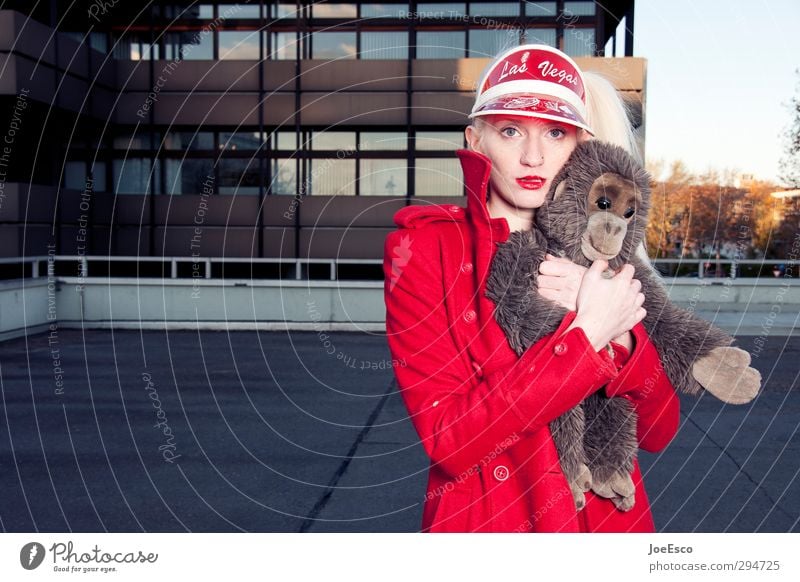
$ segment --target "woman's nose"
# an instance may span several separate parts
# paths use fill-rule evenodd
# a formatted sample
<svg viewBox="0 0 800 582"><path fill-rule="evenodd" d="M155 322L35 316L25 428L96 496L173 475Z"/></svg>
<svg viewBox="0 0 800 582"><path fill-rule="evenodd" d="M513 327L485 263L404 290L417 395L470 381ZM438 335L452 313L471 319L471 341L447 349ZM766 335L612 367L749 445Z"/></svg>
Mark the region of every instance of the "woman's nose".
<svg viewBox="0 0 800 582"><path fill-rule="evenodd" d="M528 140L523 146L521 154L521 163L524 165L535 167L542 165L544 161L544 158L540 144L535 140Z"/></svg>

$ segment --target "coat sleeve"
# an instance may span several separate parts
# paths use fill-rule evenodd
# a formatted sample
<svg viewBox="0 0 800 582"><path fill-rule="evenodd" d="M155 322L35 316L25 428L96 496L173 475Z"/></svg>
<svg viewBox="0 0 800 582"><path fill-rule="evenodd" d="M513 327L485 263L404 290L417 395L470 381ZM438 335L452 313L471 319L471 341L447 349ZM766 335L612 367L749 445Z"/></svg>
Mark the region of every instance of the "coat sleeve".
<svg viewBox="0 0 800 582"><path fill-rule="evenodd" d="M618 369L618 375L605 388L607 396L621 396L626 398L634 405L637 415L637 436L640 448L649 452L658 452L664 449L676 434L679 424L680 402L661 364L659 356L643 325L639 323L631 330L634 338L633 353L629 355L625 348L612 342L615 353L615 363Z"/></svg>
<svg viewBox="0 0 800 582"><path fill-rule="evenodd" d="M420 229L400 229L389 234L385 242L384 263L387 341L392 355L397 383L411 419L432 462L454 477L478 465L493 451L497 454L520 439L525 432L539 429L574 406L616 376L617 370L609 356L595 352L581 328L562 333L575 316L567 315L556 334L542 340L506 366L480 377L476 375L466 351L456 339L456 330L448 320L446 291L442 270L440 245L433 226Z"/></svg>

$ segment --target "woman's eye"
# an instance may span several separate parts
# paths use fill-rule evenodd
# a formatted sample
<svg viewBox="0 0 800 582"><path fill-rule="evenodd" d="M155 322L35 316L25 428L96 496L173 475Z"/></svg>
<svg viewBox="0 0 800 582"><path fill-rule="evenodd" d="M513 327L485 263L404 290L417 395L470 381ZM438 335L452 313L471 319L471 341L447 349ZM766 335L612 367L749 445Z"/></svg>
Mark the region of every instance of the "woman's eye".
<svg viewBox="0 0 800 582"><path fill-rule="evenodd" d="M606 197L602 197L598 199L596 203L599 209L604 210L608 210L612 205L611 201L607 198Z"/></svg>
<svg viewBox="0 0 800 582"><path fill-rule="evenodd" d="M518 130L514 127L507 127L501 130L501 134L507 137L514 137L518 135L520 135L519 134Z"/></svg>
<svg viewBox="0 0 800 582"><path fill-rule="evenodd" d="M623 215L624 218L630 218L634 215L634 211L635 212L633 208L628 208Z"/></svg>
<svg viewBox="0 0 800 582"><path fill-rule="evenodd" d="M549 133L551 138L559 138L565 135L566 133L567 132L563 129L559 128L552 128Z"/></svg>

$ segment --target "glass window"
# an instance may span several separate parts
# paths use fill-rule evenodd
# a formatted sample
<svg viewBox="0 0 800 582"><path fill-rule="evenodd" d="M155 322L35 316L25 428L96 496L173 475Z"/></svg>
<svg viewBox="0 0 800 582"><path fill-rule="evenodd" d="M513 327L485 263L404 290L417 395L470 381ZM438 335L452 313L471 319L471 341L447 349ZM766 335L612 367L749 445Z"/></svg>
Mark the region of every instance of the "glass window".
<svg viewBox="0 0 800 582"><path fill-rule="evenodd" d="M275 60L293 60L297 58L298 54L298 48L299 44L296 32L270 32L270 43L267 49L269 51L268 58Z"/></svg>
<svg viewBox="0 0 800 582"><path fill-rule="evenodd" d="M149 179L151 167L151 162L149 158L129 158L125 159L115 159L113 162L114 184L114 191L118 194L144 194L149 192Z"/></svg>
<svg viewBox="0 0 800 582"><path fill-rule="evenodd" d="M309 194L316 195L355 195L355 160L349 159L328 158L326 159L311 159L311 172L308 177L309 189Z"/></svg>
<svg viewBox="0 0 800 582"><path fill-rule="evenodd" d="M236 133L230 132L220 132L219 137L219 149L227 151L256 151L261 147L262 143L260 133L256 131L248 131L242 130Z"/></svg>
<svg viewBox="0 0 800 582"><path fill-rule="evenodd" d="M295 18L297 15L296 3L279 3L277 4L270 4L269 6L265 6L265 12L269 9L268 17L280 19L283 18Z"/></svg>
<svg viewBox="0 0 800 582"><path fill-rule="evenodd" d="M311 34L311 59L352 59L356 58L356 32L315 32Z"/></svg>
<svg viewBox="0 0 800 582"><path fill-rule="evenodd" d="M564 52L568 55L574 57L593 56L596 49L594 33L594 28L575 28L571 27L564 30Z"/></svg>
<svg viewBox="0 0 800 582"><path fill-rule="evenodd" d="M385 150L400 151L405 151L407 148L407 132L370 132L362 131L360 134L360 151L381 151Z"/></svg>
<svg viewBox="0 0 800 582"><path fill-rule="evenodd" d="M67 161L64 168L63 186L68 189L81 190L85 189L87 175L85 162L81 160L82 161Z"/></svg>
<svg viewBox="0 0 800 582"><path fill-rule="evenodd" d="M274 143L277 150L291 151L295 151L298 149L297 142L297 134L293 131L278 131Z"/></svg>
<svg viewBox="0 0 800 582"><path fill-rule="evenodd" d="M218 167L219 182L218 191L221 194L252 195L259 195L259 186L261 182L259 172L259 161L257 158L245 159L223 159L219 160Z"/></svg>
<svg viewBox="0 0 800 582"><path fill-rule="evenodd" d="M471 58L493 58L505 49L519 45L519 29L513 29L497 30L475 29L469 30L469 51L467 56Z"/></svg>
<svg viewBox="0 0 800 582"><path fill-rule="evenodd" d="M272 177L270 186L272 194L285 195L295 195L297 191L297 159L270 159L270 173Z"/></svg>
<svg viewBox="0 0 800 582"><path fill-rule="evenodd" d="M137 134L139 135L125 134L115 136L112 141L112 148L118 150L136 150L149 149L149 135L145 135L144 133Z"/></svg>
<svg viewBox="0 0 800 582"><path fill-rule="evenodd" d="M169 150L214 150L214 136L213 132L189 132L171 132L167 133L164 144L164 149Z"/></svg>
<svg viewBox="0 0 800 582"><path fill-rule="evenodd" d="M355 132L326 131L324 132L313 132L311 142L311 149L317 151L325 150L334 151L344 150L349 151L355 150Z"/></svg>
<svg viewBox="0 0 800 582"><path fill-rule="evenodd" d="M400 59L404 60L408 58L408 32L363 32L361 35L361 48L360 59Z"/></svg>
<svg viewBox="0 0 800 582"><path fill-rule="evenodd" d="M417 58L424 59L444 59L463 58L465 55L465 31L442 31L438 32L417 32Z"/></svg>
<svg viewBox="0 0 800 582"><path fill-rule="evenodd" d="M98 192L105 192L107 188L107 163L105 162L97 161L89 168L92 173L94 190Z"/></svg>
<svg viewBox="0 0 800 582"><path fill-rule="evenodd" d="M118 60L148 60L152 57L157 61L160 57L159 45L151 46L147 40L146 35L131 34L127 34L118 39L116 44L113 49L113 57Z"/></svg>
<svg viewBox="0 0 800 582"><path fill-rule="evenodd" d="M527 16L550 17L556 17L557 11L557 2L543 2L525 1L525 13Z"/></svg>
<svg viewBox="0 0 800 582"><path fill-rule="evenodd" d="M420 18L449 18L466 15L465 3L448 3L417 3L417 12Z"/></svg>
<svg viewBox="0 0 800 582"><path fill-rule="evenodd" d="M357 16L356 4L352 3L345 4L325 3L314 3L312 6L312 18L356 18Z"/></svg>
<svg viewBox="0 0 800 582"><path fill-rule="evenodd" d="M564 14L566 17L573 16L590 16L595 15L595 2L591 1L564 1Z"/></svg>
<svg viewBox="0 0 800 582"><path fill-rule="evenodd" d="M70 31L68 32L64 32L63 35L76 41L77 43L82 45L84 42L85 33L74 31Z"/></svg>
<svg viewBox="0 0 800 582"><path fill-rule="evenodd" d="M212 4L195 4L190 6L178 5L168 5L161 6L161 14L164 18L173 19L177 18L188 19L210 19L214 18L214 8ZM155 15L158 15L158 7L154 7Z"/></svg>
<svg viewBox="0 0 800 582"><path fill-rule="evenodd" d="M382 17L393 18L402 18L406 17L409 11L409 6L407 3L403 4L384 4L373 3L369 4L361 4L361 17L366 18L378 18Z"/></svg>
<svg viewBox="0 0 800 582"><path fill-rule="evenodd" d="M463 196L463 189L460 166L458 159L417 159L415 163L415 196Z"/></svg>
<svg viewBox="0 0 800 582"><path fill-rule="evenodd" d="M187 60L209 60L213 59L213 35L209 29L204 30L166 33L164 36L165 58L168 60L173 60L181 58Z"/></svg>
<svg viewBox="0 0 800 582"><path fill-rule="evenodd" d="M528 43L544 44L549 46L556 47L556 30L552 28L538 28L534 29L527 29L525 32L525 42Z"/></svg>
<svg viewBox="0 0 800 582"><path fill-rule="evenodd" d="M93 32L89 34L89 44L91 48L100 52L104 53L108 53L108 47L107 36L105 32Z"/></svg>
<svg viewBox="0 0 800 582"><path fill-rule="evenodd" d="M360 195L372 195L405 196L407 192L407 161L398 159L360 159Z"/></svg>
<svg viewBox="0 0 800 582"><path fill-rule="evenodd" d="M356 32L316 32L311 34L312 50L312 59L356 58Z"/></svg>
<svg viewBox="0 0 800 582"><path fill-rule="evenodd" d="M223 60L258 60L260 57L259 36L257 31L246 32L234 31L219 31L219 59Z"/></svg>
<svg viewBox="0 0 800 582"><path fill-rule="evenodd" d="M470 2L470 15L475 16L519 16L519 2Z"/></svg>
<svg viewBox="0 0 800 582"><path fill-rule="evenodd" d="M220 18L229 19L260 19L260 11L259 2L256 1L249 5L244 3L228 4L219 4L218 11Z"/></svg>
<svg viewBox="0 0 800 582"><path fill-rule="evenodd" d="M190 159L166 159L166 174L165 193L170 194L199 194L203 192L204 184L214 183L214 159Z"/></svg>
<svg viewBox="0 0 800 582"><path fill-rule="evenodd" d="M464 132L444 132L418 131L416 134L415 144L417 150L428 150L451 151L462 148L464 141Z"/></svg>

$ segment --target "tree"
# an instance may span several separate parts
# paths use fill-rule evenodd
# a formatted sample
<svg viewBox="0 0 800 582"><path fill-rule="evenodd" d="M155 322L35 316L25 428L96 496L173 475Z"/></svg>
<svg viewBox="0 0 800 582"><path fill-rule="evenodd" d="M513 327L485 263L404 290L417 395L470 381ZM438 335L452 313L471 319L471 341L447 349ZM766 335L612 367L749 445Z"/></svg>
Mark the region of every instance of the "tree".
<svg viewBox="0 0 800 582"><path fill-rule="evenodd" d="M780 179L785 182L789 188L800 188L800 82L798 82L798 88L796 93L789 105L792 119L788 128L784 134L786 152L780 163ZM800 78L800 68L796 72Z"/></svg>

